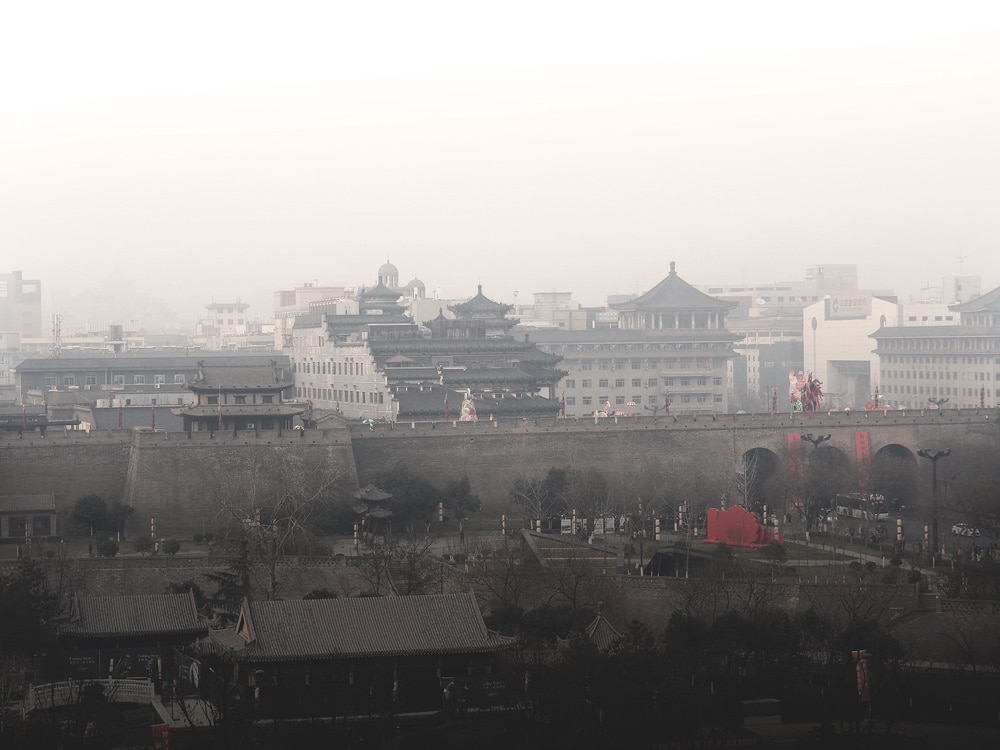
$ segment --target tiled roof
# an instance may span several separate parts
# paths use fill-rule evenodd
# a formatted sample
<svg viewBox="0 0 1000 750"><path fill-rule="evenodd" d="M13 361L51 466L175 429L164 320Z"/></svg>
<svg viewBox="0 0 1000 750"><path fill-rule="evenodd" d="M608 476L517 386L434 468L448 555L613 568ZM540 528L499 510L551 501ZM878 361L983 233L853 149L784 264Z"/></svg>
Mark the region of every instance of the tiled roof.
<svg viewBox="0 0 1000 750"><path fill-rule="evenodd" d="M206 633L207 627L198 619L193 596L190 592L185 594L76 597L69 623L60 630L60 634L90 638L118 636L123 637L153 635L196 635Z"/></svg>
<svg viewBox="0 0 1000 750"><path fill-rule="evenodd" d="M449 355L488 352L502 353L525 352L535 347L531 342L519 341L508 337L500 338L478 339L452 338L422 338L370 341L369 345L374 357L387 357L400 354L407 355Z"/></svg>
<svg viewBox="0 0 1000 750"><path fill-rule="evenodd" d="M948 306L950 310L958 312L981 312L985 311L996 312L1000 312L1000 286L967 302Z"/></svg>
<svg viewBox="0 0 1000 750"><path fill-rule="evenodd" d="M373 485L369 484L354 493L354 497L365 502L382 502L392 499L392 494L388 493Z"/></svg>
<svg viewBox="0 0 1000 750"><path fill-rule="evenodd" d="M275 359L280 367L288 368L289 358L279 352L271 351L258 354L235 355L227 353L223 354L207 351L199 351L188 354L179 354L174 351L145 351L140 355L120 354L116 356L112 353L96 356L75 356L72 351L63 350L58 358L31 358L22 360L13 369L19 372L77 371L86 369L109 370L167 369L181 371L192 371L196 369L196 361L204 361L212 366L240 366L265 364Z"/></svg>
<svg viewBox="0 0 1000 750"><path fill-rule="evenodd" d="M648 347L659 344L667 350L678 344L710 342L730 342L742 338L742 334L736 334L726 329L668 329L652 330L604 328L570 331L563 329L535 329L530 331L531 340L540 346L549 349L557 345L592 345L596 344L622 346L636 345ZM635 355L642 355L644 350L637 350Z"/></svg>
<svg viewBox="0 0 1000 750"><path fill-rule="evenodd" d="M53 493L44 494L0 495L0 512L8 513L15 512L54 512L56 507Z"/></svg>
<svg viewBox="0 0 1000 750"><path fill-rule="evenodd" d="M476 295L465 302L451 305L447 308L460 317L469 317L480 318L485 317L502 319L513 306L496 302L486 297L482 291L482 285L480 284Z"/></svg>
<svg viewBox="0 0 1000 750"><path fill-rule="evenodd" d="M257 389L282 389L293 385L293 380L285 379L283 370L275 366L229 366L219 367L207 366L199 367L198 376L189 386L192 390L213 390L217 389L234 390Z"/></svg>
<svg viewBox="0 0 1000 750"><path fill-rule="evenodd" d="M676 310L680 311L703 310L728 311L738 304L717 299L698 290L683 280L676 274L675 263L671 261L669 274L650 290L636 298L625 302L609 305L612 309L623 311L641 310L658 311Z"/></svg>
<svg viewBox="0 0 1000 750"><path fill-rule="evenodd" d="M305 411L305 407L301 405L287 404L255 404L237 405L226 404L222 405L205 405L174 408L171 413L181 416L201 417L216 416L221 412L223 417L232 416L293 416L301 414Z"/></svg>
<svg viewBox="0 0 1000 750"><path fill-rule="evenodd" d="M248 661L284 661L323 658L368 658L392 656L495 652L514 646L514 639L500 636L487 630L474 596L470 594L395 597L369 597L303 600L244 602L238 630L248 645L234 654L235 658Z"/></svg>
<svg viewBox="0 0 1000 750"><path fill-rule="evenodd" d="M600 610L597 615L591 623L586 627L586 634L597 648L601 651L604 652L611 648L621 638L621 634L610 623Z"/></svg>
<svg viewBox="0 0 1000 750"><path fill-rule="evenodd" d="M884 339L906 338L911 339L931 338L942 339L953 339L975 337L995 337L1000 335L1000 326L982 327L955 325L942 326L935 325L931 326L905 326L883 327L868 336L877 340Z"/></svg>

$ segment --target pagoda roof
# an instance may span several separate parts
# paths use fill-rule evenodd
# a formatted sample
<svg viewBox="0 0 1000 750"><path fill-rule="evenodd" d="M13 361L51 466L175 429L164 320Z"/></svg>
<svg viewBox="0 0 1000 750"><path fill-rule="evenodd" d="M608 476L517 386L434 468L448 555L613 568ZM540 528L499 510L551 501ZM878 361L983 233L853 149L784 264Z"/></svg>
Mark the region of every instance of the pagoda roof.
<svg viewBox="0 0 1000 750"><path fill-rule="evenodd" d="M650 290L634 299L610 305L612 309L622 312L639 311L727 311L737 307L738 303L724 301L703 293L680 278L675 271L675 262L671 261L669 274Z"/></svg>
<svg viewBox="0 0 1000 750"><path fill-rule="evenodd" d="M585 630L587 636L599 651L605 652L612 648L621 638L621 634L608 620L603 613L603 608L599 608L598 613Z"/></svg>
<svg viewBox="0 0 1000 750"><path fill-rule="evenodd" d="M950 310L961 313L984 312L1000 312L1000 286L995 289L966 302L948 306Z"/></svg>
<svg viewBox="0 0 1000 750"><path fill-rule="evenodd" d="M384 491L374 485L369 484L354 493L354 498L366 502L384 502L392 499L392 494Z"/></svg>
<svg viewBox="0 0 1000 750"><path fill-rule="evenodd" d="M500 320L512 309L513 305L498 303L486 297L482 291L482 285L480 284L476 295L464 302L448 306L448 309L455 313L459 318L495 319Z"/></svg>

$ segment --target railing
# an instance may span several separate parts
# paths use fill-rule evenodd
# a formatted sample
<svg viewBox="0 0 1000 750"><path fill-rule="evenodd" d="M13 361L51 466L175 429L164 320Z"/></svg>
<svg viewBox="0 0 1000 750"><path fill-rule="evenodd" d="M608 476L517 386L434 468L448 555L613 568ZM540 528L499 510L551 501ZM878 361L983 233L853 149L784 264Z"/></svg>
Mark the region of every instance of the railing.
<svg viewBox="0 0 1000 750"><path fill-rule="evenodd" d="M126 703L149 704L154 700L154 689L151 681L144 679L120 679L74 680L70 679L65 681L32 686L26 697L24 708L25 713L38 709L45 709L73 705L79 702L87 689L94 685L103 688L103 695L108 701L116 703Z"/></svg>

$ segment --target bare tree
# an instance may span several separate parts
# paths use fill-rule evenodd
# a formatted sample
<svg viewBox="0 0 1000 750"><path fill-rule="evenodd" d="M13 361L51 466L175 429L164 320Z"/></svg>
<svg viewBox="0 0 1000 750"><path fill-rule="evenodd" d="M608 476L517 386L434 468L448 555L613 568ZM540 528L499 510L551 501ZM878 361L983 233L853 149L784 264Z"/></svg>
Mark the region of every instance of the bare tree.
<svg viewBox="0 0 1000 750"><path fill-rule="evenodd" d="M340 470L326 462L308 460L300 455L277 448L267 461L256 455L242 462L229 464L215 475L212 491L218 514L226 523L229 529L248 543L250 558L263 564L266 573L265 590L268 598L275 598L278 588L276 572L279 559L287 553L309 550L313 539L310 526L311 518L321 503L332 502L343 476Z"/></svg>
<svg viewBox="0 0 1000 750"><path fill-rule="evenodd" d="M522 565L520 544L501 539L480 544L474 551L476 562L469 567L469 576L478 595L489 609L495 610L523 606L526 593L533 588L532 583L535 577Z"/></svg>
<svg viewBox="0 0 1000 750"><path fill-rule="evenodd" d="M974 601L949 601L948 606L939 618L940 628L936 634L952 644L962 662L968 665L975 676L978 667L991 660L987 656L992 648L994 665L996 656L995 637L995 617L988 611L989 603Z"/></svg>
<svg viewBox="0 0 1000 750"><path fill-rule="evenodd" d="M565 482L564 470L561 483L558 475L561 470L552 468L545 477L531 477L523 475L516 478L509 490L509 495L514 505L522 511L528 519L538 522L549 517L559 510L564 500L564 495L560 492Z"/></svg>

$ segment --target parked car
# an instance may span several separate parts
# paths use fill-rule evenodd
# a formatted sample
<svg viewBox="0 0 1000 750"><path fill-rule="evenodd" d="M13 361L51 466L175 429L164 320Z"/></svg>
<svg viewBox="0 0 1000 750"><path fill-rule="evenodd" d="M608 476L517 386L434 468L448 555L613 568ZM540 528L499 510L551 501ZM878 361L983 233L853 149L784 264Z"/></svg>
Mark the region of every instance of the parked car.
<svg viewBox="0 0 1000 750"><path fill-rule="evenodd" d="M964 523L957 523L952 526L952 532L954 535L968 537L976 537L980 536L980 529Z"/></svg>

